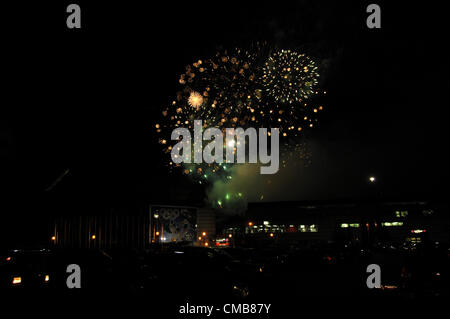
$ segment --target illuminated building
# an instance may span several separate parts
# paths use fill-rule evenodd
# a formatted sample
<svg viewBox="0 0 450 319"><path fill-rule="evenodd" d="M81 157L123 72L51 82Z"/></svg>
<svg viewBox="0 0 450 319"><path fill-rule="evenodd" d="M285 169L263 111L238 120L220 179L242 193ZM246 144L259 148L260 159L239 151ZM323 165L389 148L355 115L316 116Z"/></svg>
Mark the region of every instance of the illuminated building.
<svg viewBox="0 0 450 319"><path fill-rule="evenodd" d="M270 237L276 237L278 241L295 242L350 242L363 244L381 242L390 242L403 243L412 241L416 242L425 240L440 241L448 241L448 233L444 230L449 227L448 204L439 202L415 201L311 201L307 202L290 202L250 203L244 218L253 222L232 223L225 226L223 230L224 234L238 234L254 241L266 240Z"/></svg>

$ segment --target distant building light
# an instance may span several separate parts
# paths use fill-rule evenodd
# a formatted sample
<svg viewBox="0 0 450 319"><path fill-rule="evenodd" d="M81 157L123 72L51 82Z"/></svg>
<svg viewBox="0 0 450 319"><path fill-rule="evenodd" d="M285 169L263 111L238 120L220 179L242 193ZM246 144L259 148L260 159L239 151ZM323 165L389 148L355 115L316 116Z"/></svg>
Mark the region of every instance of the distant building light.
<svg viewBox="0 0 450 319"><path fill-rule="evenodd" d="M419 234L420 233L424 233L427 231L425 230L418 229L414 230L411 230L411 233Z"/></svg>
<svg viewBox="0 0 450 319"><path fill-rule="evenodd" d="M263 221L264 226L265 225L269 225L270 224L269 221Z"/></svg>
<svg viewBox="0 0 450 319"><path fill-rule="evenodd" d="M397 218L404 217L408 216L408 211L395 211L395 215Z"/></svg>
<svg viewBox="0 0 450 319"><path fill-rule="evenodd" d="M358 223L343 223L339 226L342 228L359 228L360 226L360 224ZM367 227L367 224L366 225Z"/></svg>
<svg viewBox="0 0 450 319"><path fill-rule="evenodd" d="M13 277L13 279L12 284L16 285L21 283L21 277Z"/></svg>
<svg viewBox="0 0 450 319"><path fill-rule="evenodd" d="M153 215L155 219L158 219L159 218L159 214L156 213Z"/></svg>
<svg viewBox="0 0 450 319"><path fill-rule="evenodd" d="M310 224L312 225L299 225L298 228L300 232L318 232L318 226L314 224Z"/></svg>
<svg viewBox="0 0 450 319"><path fill-rule="evenodd" d="M403 222L382 222L381 225L385 227L396 227L403 226Z"/></svg>

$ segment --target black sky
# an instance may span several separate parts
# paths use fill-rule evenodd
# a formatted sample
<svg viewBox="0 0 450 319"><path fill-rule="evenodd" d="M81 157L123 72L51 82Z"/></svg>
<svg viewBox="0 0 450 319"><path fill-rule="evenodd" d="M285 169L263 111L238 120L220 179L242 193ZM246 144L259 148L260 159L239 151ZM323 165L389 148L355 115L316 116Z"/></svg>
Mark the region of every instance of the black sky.
<svg viewBox="0 0 450 319"><path fill-rule="evenodd" d="M72 170L54 191L59 198L113 201L122 198L137 197L157 201L202 198L202 191L180 177L169 175L162 162L151 125L170 96L176 92L178 76L189 62L212 55L218 49L242 45L264 40L280 47L301 49L326 62L322 79L329 93L320 125L310 138L314 152L312 167L278 191L275 200L296 199L357 198L364 194L367 175L374 174L378 177L380 190L387 196L413 196L422 197L445 196L448 177L447 127L448 57L445 10L439 3L416 6L410 2L395 3L377 2L382 7L382 29L367 30L365 9L369 2L297 1L202 3L155 3L96 1L78 1L82 8L82 30L67 30L65 26L65 2L48 2L12 4L2 9L3 97L0 133L1 183L2 193L7 202L33 202L46 195L43 190L67 168ZM292 187L297 183L303 183L303 188Z"/></svg>

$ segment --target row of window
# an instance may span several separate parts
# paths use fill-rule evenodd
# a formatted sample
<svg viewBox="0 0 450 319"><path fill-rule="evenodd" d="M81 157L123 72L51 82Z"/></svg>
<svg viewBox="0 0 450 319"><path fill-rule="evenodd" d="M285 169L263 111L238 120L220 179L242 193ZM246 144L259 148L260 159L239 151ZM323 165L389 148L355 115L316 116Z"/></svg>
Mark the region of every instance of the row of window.
<svg viewBox="0 0 450 319"><path fill-rule="evenodd" d="M301 224L303 225L273 225L266 224L260 225L249 226L245 228L245 233L275 233L304 232L318 232L318 226L313 224L309 225ZM226 231L230 232L231 228Z"/></svg>
<svg viewBox="0 0 450 319"><path fill-rule="evenodd" d="M285 225L270 225L267 221L262 225L253 225L245 227L245 233L273 233L278 232L282 233L287 232L318 232L319 228L317 224ZM393 221L391 222L382 222L380 226L387 227L400 227L405 224L401 221ZM360 223L341 223L339 228L360 228ZM235 232L239 232L239 228L229 228L225 230L225 234L231 234Z"/></svg>
<svg viewBox="0 0 450 319"><path fill-rule="evenodd" d="M380 224L384 227L398 227L403 226L403 222L393 221L395 222L383 222ZM361 224L357 223L341 223L340 226L342 228L359 228Z"/></svg>

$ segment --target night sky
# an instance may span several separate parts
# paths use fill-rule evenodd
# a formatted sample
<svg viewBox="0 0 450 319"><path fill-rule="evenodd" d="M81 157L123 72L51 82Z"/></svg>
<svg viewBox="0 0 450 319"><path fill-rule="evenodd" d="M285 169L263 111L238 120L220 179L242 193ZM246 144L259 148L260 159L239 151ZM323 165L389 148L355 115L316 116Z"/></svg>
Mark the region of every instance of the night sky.
<svg viewBox="0 0 450 319"><path fill-rule="evenodd" d="M370 2L299 1L254 3L226 2L212 6L211 2L157 5L153 3L97 1L78 1L82 9L82 30L67 30L65 8L68 2L17 4L5 6L1 21L3 61L2 74L2 114L0 118L0 181L3 200L1 213L5 218L22 214L41 214L49 200L62 200L86 207L94 201L108 203L136 198L162 202L186 200L201 202L205 192L184 178L167 172L151 126L163 106L176 91L178 77L186 65L198 59L211 56L218 50L265 40L279 47L300 49L324 62L323 82L328 94L319 126L308 138L313 154L311 167L282 172L271 194L265 194L267 200L303 200L365 197L368 177L373 174L377 177L377 191L385 197L406 198L444 198L449 177L447 145L447 94L449 90L447 32L444 8L437 5L415 6L410 2L393 4L377 1L382 9L382 29L366 28L366 7ZM51 192L44 191L67 167L71 170Z"/></svg>

